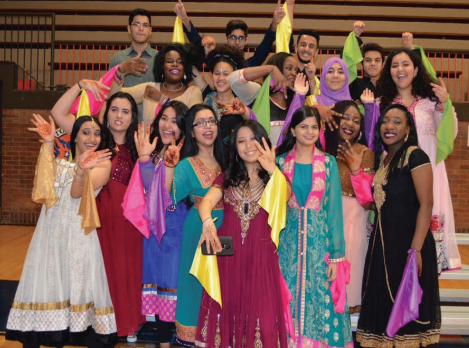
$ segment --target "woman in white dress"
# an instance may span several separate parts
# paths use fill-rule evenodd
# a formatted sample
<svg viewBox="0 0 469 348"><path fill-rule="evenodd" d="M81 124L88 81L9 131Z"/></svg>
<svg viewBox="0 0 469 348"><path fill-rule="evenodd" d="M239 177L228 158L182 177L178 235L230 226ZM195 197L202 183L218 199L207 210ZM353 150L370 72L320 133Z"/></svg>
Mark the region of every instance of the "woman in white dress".
<svg viewBox="0 0 469 348"><path fill-rule="evenodd" d="M71 151L75 161L69 162L62 159L55 159L53 153L55 127L51 116L49 125L40 115L33 114L32 121L35 127L28 129L39 134L43 141L38 161L32 199L44 204L28 251L20 281L7 323L6 339L21 341L25 347L54 346L62 346L66 344L75 344L99 347L105 344L114 344L117 338L114 311L110 296L101 250L96 230L86 223L96 217L92 209L83 213L80 205L83 200L87 207L93 206L95 196L109 179L111 166L109 159L111 154L106 147L101 133L103 129L98 120L89 116L82 116L75 121L71 135Z"/></svg>

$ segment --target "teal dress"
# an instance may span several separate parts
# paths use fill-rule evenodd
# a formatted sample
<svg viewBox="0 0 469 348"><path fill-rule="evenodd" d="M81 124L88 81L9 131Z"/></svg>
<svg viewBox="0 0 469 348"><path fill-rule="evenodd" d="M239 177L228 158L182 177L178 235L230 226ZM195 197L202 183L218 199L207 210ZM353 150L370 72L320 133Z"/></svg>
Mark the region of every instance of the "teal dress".
<svg viewBox="0 0 469 348"><path fill-rule="evenodd" d="M211 168L207 167L201 160L194 156L183 160L176 166L171 196L176 203L184 199L188 196L193 204L184 223L183 230L178 277L178 299L175 318L176 320L177 342L184 346L193 346L195 341L195 337L202 292L203 288L199 282L193 275L189 273L198 244L202 233L202 223L197 209L202 199L208 191L216 177L221 174L221 168L218 166ZM221 202L214 209L212 213L212 218L219 218L215 223L217 230L223 221L223 203Z"/></svg>
<svg viewBox="0 0 469 348"><path fill-rule="evenodd" d="M283 172L288 176L287 172L293 173L292 180L292 197L288 203L286 227L280 235L280 241L278 250L281 269L286 282L293 297L290 303L295 333L297 340L295 344L290 337L289 347L342 347L353 348L353 342L347 304L343 314L335 312L329 288L331 283L327 281L327 265L324 259L329 252L331 259L339 261L345 256L345 245L343 227L342 200L341 184L336 160L326 153L322 163L304 164L295 163L294 158L288 162L287 153L277 157L277 162ZM325 180L321 180L312 169L325 172ZM319 188L323 196L310 194ZM323 154L318 150L314 151L319 153Z"/></svg>

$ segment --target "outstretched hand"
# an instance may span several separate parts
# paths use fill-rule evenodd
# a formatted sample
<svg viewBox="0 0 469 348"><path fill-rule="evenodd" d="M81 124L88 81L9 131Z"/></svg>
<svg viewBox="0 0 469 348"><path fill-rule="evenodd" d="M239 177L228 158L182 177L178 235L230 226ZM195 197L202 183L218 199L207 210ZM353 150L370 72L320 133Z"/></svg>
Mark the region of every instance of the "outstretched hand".
<svg viewBox="0 0 469 348"><path fill-rule="evenodd" d="M78 166L82 169L90 169L96 167L106 167L106 164L102 163L103 162L110 159L112 154L109 149L106 149L94 152L94 149L88 149L79 156L78 161Z"/></svg>
<svg viewBox="0 0 469 348"><path fill-rule="evenodd" d="M309 83L306 78L306 75L302 73L299 74L298 73L295 80L294 89L297 94L304 95L304 96L308 93L309 89Z"/></svg>
<svg viewBox="0 0 469 348"><path fill-rule="evenodd" d="M165 164L168 167L174 167L178 164L180 157L180 151L184 143L184 137L183 137L178 145L176 145L176 138L174 133L173 132L173 137L171 145L169 146L168 147L164 154L164 158Z"/></svg>
<svg viewBox="0 0 469 348"><path fill-rule="evenodd" d="M366 88L363 92L360 98L362 104L373 103L375 99L374 98L374 94L370 89Z"/></svg>
<svg viewBox="0 0 469 348"><path fill-rule="evenodd" d="M141 58L141 52L134 58L132 58L122 63L121 64L120 68L123 73L138 76L140 76L146 72L148 68L148 65L146 64L146 60L145 58Z"/></svg>
<svg viewBox="0 0 469 348"><path fill-rule="evenodd" d="M320 117L323 122L327 124L331 131L334 131L334 128L338 128L338 126L333 117L333 116L337 116L341 117L343 115L331 109L333 109L335 105L336 104L334 104L330 106L326 106L318 105L316 107L319 113Z"/></svg>
<svg viewBox="0 0 469 348"><path fill-rule="evenodd" d="M55 124L52 117L50 115L49 118L49 123L47 123L41 115L33 113L33 115L32 113L33 119L30 120L34 124L35 128L28 128L29 131L32 131L38 133L41 137L44 142L54 142L55 134Z"/></svg>
<svg viewBox="0 0 469 348"><path fill-rule="evenodd" d="M364 154L367 149L365 146L360 152L356 152L354 148L353 148L348 140L346 140L347 147L342 145L339 145L337 157L338 160L341 160L346 163L351 172L356 172L361 168Z"/></svg>
<svg viewBox="0 0 469 348"><path fill-rule="evenodd" d="M264 169L270 174L271 174L275 171L276 167L275 158L276 160L276 153L275 151L277 146L273 146L271 150L271 147L270 149L267 142L265 138L262 138L263 145L262 147L260 143L256 141L255 140L255 145L259 153L258 161L262 167Z"/></svg>
<svg viewBox="0 0 469 348"><path fill-rule="evenodd" d="M138 125L138 130L134 132L134 140L137 148L138 156L150 156L156 148L158 137L156 137L150 144L150 124L147 125L146 130L143 121Z"/></svg>
<svg viewBox="0 0 469 348"><path fill-rule="evenodd" d="M216 48L216 42L214 38L210 36L206 36L202 38L202 44L204 47L204 51L206 56L214 49Z"/></svg>
<svg viewBox="0 0 469 348"><path fill-rule="evenodd" d="M82 88L92 93L96 101L102 102L102 101L106 99L108 91L110 90L110 88L102 83L101 79L98 81L85 79L80 81Z"/></svg>

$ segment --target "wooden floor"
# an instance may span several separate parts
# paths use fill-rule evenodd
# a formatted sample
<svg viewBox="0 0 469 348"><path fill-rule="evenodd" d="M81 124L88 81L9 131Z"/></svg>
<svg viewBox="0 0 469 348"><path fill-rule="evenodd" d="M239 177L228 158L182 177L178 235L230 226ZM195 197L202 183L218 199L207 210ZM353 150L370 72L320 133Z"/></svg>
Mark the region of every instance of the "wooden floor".
<svg viewBox="0 0 469 348"><path fill-rule="evenodd" d="M30 242L35 228L31 226L20 226L0 225L0 280L19 280L21 275L23 265ZM469 289L469 280L440 280L440 288L453 289ZM22 344L15 341L7 341L3 335L0 335L0 348L21 348ZM135 344L127 344L124 342L117 344L117 347L146 348L154 348L158 346L152 343L144 344L139 343ZM459 248L463 264L469 264L469 245L460 245Z"/></svg>

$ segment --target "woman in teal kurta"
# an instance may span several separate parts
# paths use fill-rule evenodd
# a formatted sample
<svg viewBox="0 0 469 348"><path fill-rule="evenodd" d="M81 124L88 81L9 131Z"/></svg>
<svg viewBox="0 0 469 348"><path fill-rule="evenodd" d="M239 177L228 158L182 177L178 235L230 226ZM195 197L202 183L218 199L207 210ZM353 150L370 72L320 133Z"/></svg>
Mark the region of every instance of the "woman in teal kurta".
<svg viewBox="0 0 469 348"><path fill-rule="evenodd" d="M301 347L353 347L349 314L343 298L342 307L333 301L330 289L332 281L343 281L342 277L336 277L345 264L345 247L343 227L342 200L341 185L336 159L322 151L319 140L319 115L316 109L302 107L294 113L283 143L278 149L277 162L283 172L292 182L293 195L288 203L286 229L281 233L278 252L282 273L293 297L291 308L297 343L290 342L290 346ZM329 255L329 266L324 259ZM342 289L345 293L345 283ZM339 314L336 310L344 312Z"/></svg>
<svg viewBox="0 0 469 348"><path fill-rule="evenodd" d="M174 204L188 197L193 204L184 223L178 277L178 300L175 317L176 321L177 341L184 346L194 346L195 336L202 293L203 288L197 279L189 273L202 232L202 224L197 209L199 204L217 176L221 174L224 166L223 144L219 135L219 127L211 107L203 104L196 104L189 111L186 118L186 141L182 150L184 159L175 166L171 194ZM223 217L223 203L213 209L213 219L217 218L216 223L217 228L221 225Z"/></svg>

